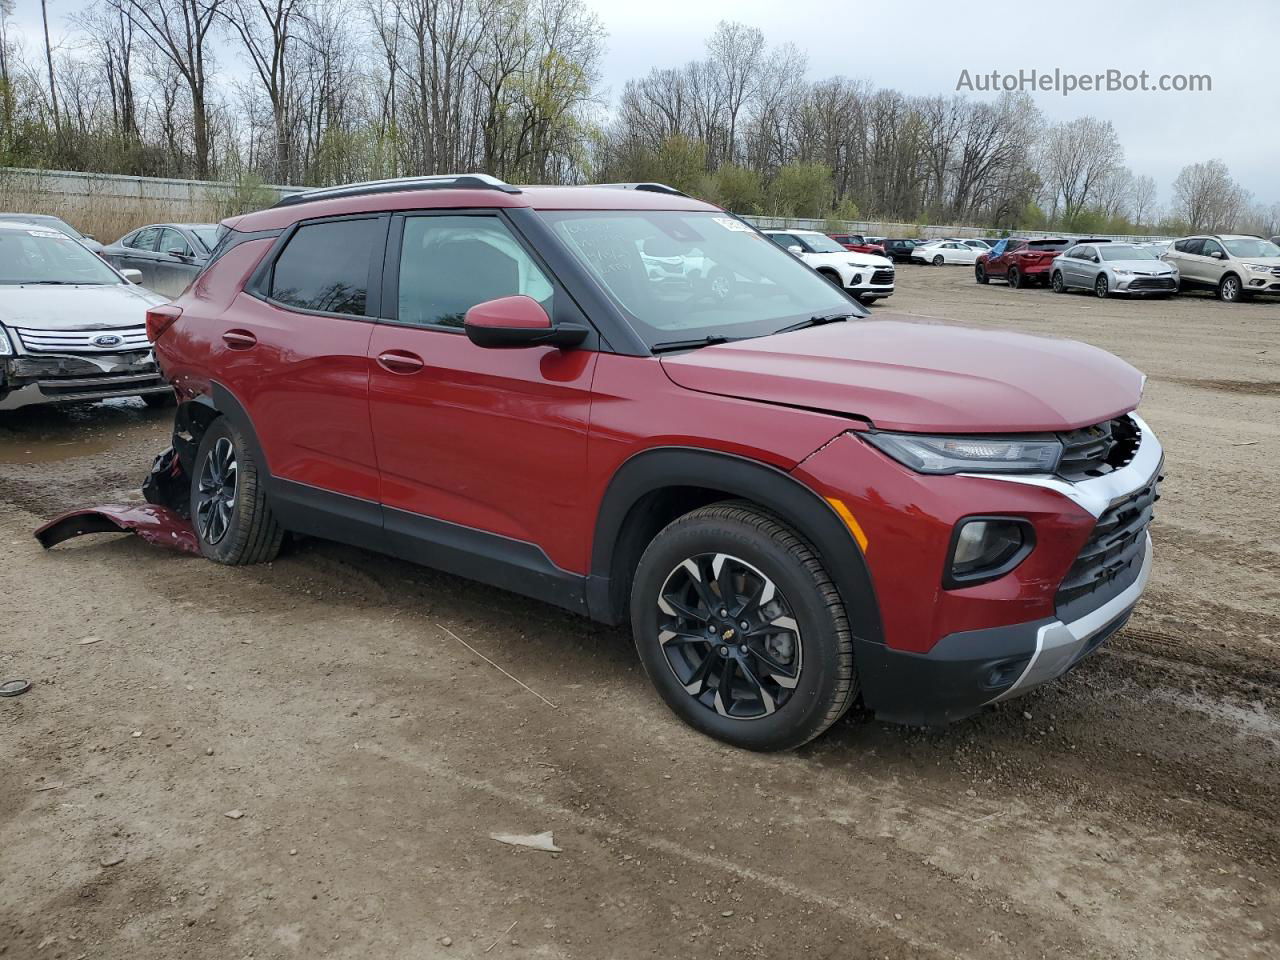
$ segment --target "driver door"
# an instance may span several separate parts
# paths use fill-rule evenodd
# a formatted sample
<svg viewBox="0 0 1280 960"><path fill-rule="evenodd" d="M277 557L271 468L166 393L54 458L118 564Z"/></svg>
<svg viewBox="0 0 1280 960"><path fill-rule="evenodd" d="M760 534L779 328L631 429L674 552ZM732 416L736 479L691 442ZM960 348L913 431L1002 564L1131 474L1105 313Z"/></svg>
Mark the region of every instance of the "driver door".
<svg viewBox="0 0 1280 960"><path fill-rule="evenodd" d="M585 549L580 531L592 379L597 357L592 341L569 351L551 347L488 349L473 345L462 328L469 307L499 297L522 294L539 301L556 322L586 320L500 214L441 211L394 216L386 260L388 273L381 316L369 345L371 423L380 474L385 526L400 552L429 559L443 541L504 560L544 554L558 568L581 570ZM487 579L482 569L470 574Z"/></svg>

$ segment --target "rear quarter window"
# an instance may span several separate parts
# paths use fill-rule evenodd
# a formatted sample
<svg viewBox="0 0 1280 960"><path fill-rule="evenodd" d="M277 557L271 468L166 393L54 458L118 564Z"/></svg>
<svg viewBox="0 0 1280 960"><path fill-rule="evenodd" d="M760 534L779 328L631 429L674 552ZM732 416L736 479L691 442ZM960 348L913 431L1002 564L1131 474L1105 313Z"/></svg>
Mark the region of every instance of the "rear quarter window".
<svg viewBox="0 0 1280 960"><path fill-rule="evenodd" d="M376 246L381 222L377 218L335 221L303 225L290 238L275 263L271 276L269 298L284 306L315 312L364 316L367 308L370 251Z"/></svg>

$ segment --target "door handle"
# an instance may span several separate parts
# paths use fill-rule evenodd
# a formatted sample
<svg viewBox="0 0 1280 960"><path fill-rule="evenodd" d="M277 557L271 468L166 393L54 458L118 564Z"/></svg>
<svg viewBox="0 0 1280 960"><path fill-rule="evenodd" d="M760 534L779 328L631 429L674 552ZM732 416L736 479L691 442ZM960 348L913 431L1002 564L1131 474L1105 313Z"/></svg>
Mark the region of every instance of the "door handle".
<svg viewBox="0 0 1280 960"><path fill-rule="evenodd" d="M222 334L222 339L230 349L237 350L246 350L251 348L256 345L257 341L256 337L250 332L242 330L231 330Z"/></svg>
<svg viewBox="0 0 1280 960"><path fill-rule="evenodd" d="M391 373L406 375L419 372L425 365L424 361L418 356L407 351L395 350L381 353L377 358L378 364Z"/></svg>

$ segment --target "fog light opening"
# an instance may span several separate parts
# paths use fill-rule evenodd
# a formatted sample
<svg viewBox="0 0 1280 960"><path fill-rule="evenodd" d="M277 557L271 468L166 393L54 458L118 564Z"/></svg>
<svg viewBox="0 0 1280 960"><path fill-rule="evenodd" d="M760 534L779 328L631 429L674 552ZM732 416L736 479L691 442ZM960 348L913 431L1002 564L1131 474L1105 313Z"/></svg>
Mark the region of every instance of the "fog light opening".
<svg viewBox="0 0 1280 960"><path fill-rule="evenodd" d="M998 578L1007 574L1022 562L1034 546L1034 530L1027 521L1009 517L973 517L959 521L953 533L943 585L948 588L971 586Z"/></svg>

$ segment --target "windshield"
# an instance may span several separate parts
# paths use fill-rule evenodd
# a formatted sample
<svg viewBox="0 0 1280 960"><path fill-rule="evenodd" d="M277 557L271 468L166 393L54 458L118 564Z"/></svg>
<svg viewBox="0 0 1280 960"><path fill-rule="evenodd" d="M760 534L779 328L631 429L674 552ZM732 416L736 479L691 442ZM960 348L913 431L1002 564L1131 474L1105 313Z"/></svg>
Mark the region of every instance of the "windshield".
<svg viewBox="0 0 1280 960"><path fill-rule="evenodd" d="M1226 239L1222 241L1233 257L1260 257L1273 258L1280 257L1280 247L1270 241L1259 238L1242 238L1238 239Z"/></svg>
<svg viewBox="0 0 1280 960"><path fill-rule="evenodd" d="M739 338L766 335L816 315L836 312L865 317L865 312L826 279L736 218L711 212L650 211L542 211L541 216L630 319L636 330L650 346L671 341L709 337Z"/></svg>
<svg viewBox="0 0 1280 960"><path fill-rule="evenodd" d="M191 227L191 231L203 245L208 250L212 250L216 245L218 241L220 231L218 226L214 225L200 225Z"/></svg>
<svg viewBox="0 0 1280 960"><path fill-rule="evenodd" d="M1110 261L1137 260L1158 260L1157 256L1150 249L1122 244L1109 244L1098 246L1102 259Z"/></svg>
<svg viewBox="0 0 1280 960"><path fill-rule="evenodd" d="M33 226L26 230L0 230L0 284L9 285L42 283L49 284L114 284L124 282L105 262L72 239L59 231Z"/></svg>
<svg viewBox="0 0 1280 960"><path fill-rule="evenodd" d="M814 253L844 253L848 252L843 246L826 235L803 233L796 236Z"/></svg>

